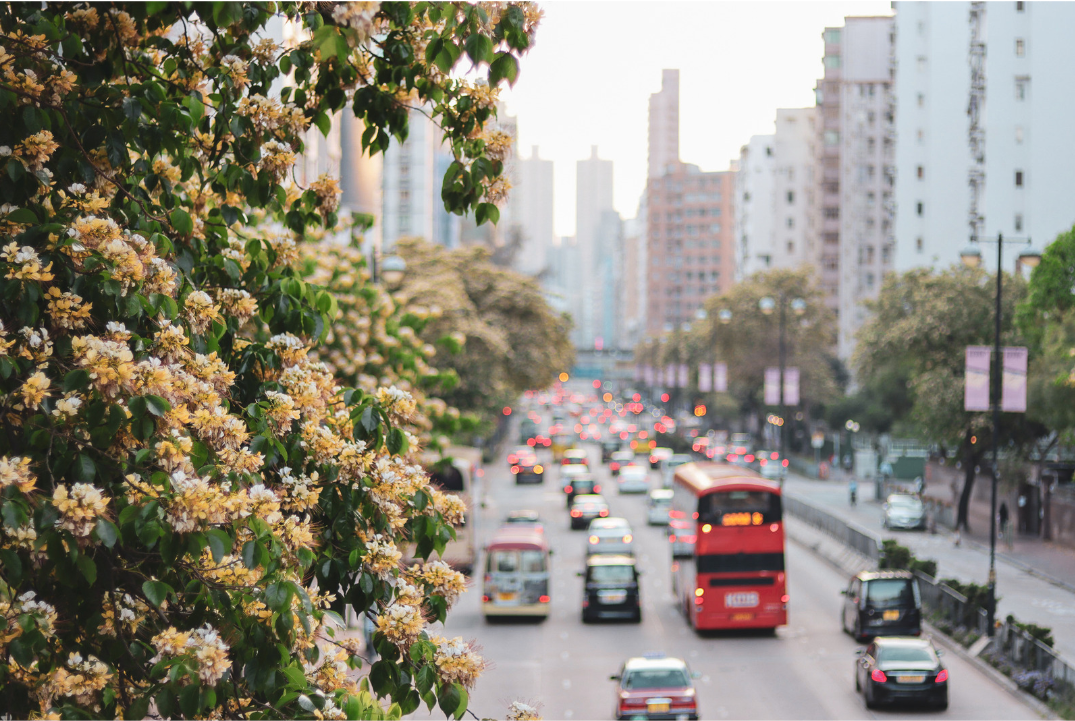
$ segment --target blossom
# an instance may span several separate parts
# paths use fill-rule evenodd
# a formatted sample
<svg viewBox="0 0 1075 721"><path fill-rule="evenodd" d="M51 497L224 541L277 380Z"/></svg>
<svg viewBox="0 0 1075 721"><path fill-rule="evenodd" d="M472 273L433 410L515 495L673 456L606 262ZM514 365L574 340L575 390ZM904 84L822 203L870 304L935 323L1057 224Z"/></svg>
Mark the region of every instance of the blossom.
<svg viewBox="0 0 1075 721"><path fill-rule="evenodd" d="M55 408L52 412L52 415L61 419L71 419L77 415L83 402L77 393L72 392L67 394L55 403Z"/></svg>
<svg viewBox="0 0 1075 721"><path fill-rule="evenodd" d="M419 608L408 605L393 605L382 612L376 619L377 629L390 641L400 646L407 646L419 637L425 625L425 621Z"/></svg>
<svg viewBox="0 0 1075 721"><path fill-rule="evenodd" d="M398 422L405 422L411 419L416 410L416 404L411 394L394 386L378 389L376 396L377 402Z"/></svg>
<svg viewBox="0 0 1075 721"><path fill-rule="evenodd" d="M438 675L443 683L459 683L468 688L472 688L481 672L486 668L487 664L484 660L473 648L460 637L455 637L450 641L440 636L434 636L429 640L436 645L434 660Z"/></svg>
<svg viewBox="0 0 1075 721"><path fill-rule="evenodd" d="M207 624L191 632L181 632L174 627L170 627L152 638L151 643L157 651L157 656L153 658L154 663L166 658L183 656L195 663L199 680L204 684L215 685L232 666L228 655L229 647L220 637L216 630Z"/></svg>
<svg viewBox="0 0 1075 721"><path fill-rule="evenodd" d="M50 379L42 372L39 371L30 376L21 387L19 392L25 405L29 408L33 409L37 409L42 401L51 395L48 389L51 383Z"/></svg>
<svg viewBox="0 0 1075 721"><path fill-rule="evenodd" d="M261 147L261 159L259 165L259 169L265 172L277 183L282 182L296 161L296 155L290 148L275 141L270 141Z"/></svg>
<svg viewBox="0 0 1075 721"><path fill-rule="evenodd" d="M365 41L373 34L374 24L374 19L380 8L380 2L340 2L335 5L332 15L333 19L337 24L349 27L358 31L360 41Z"/></svg>
<svg viewBox="0 0 1075 721"><path fill-rule="evenodd" d="M541 721L542 718L537 707L518 701L513 701L509 708L507 716L507 721Z"/></svg>
<svg viewBox="0 0 1075 721"><path fill-rule="evenodd" d="M48 311L55 326L65 329L81 329L89 319L93 303L84 303L81 296L68 292L63 292L53 285L46 293L48 300Z"/></svg>
<svg viewBox="0 0 1075 721"><path fill-rule="evenodd" d="M57 485L52 498L53 504L62 516L56 522L57 527L67 530L77 537L84 538L89 536L93 531L97 518L104 515L108 508L108 501L101 489L87 483L76 483L68 491L68 485Z"/></svg>
<svg viewBox="0 0 1075 721"><path fill-rule="evenodd" d="M14 155L19 158L33 171L41 170L54 152L61 146L55 141L51 132L47 130L42 130L24 139L24 140L16 145Z"/></svg>
<svg viewBox="0 0 1075 721"><path fill-rule="evenodd" d="M310 188L315 194L318 200L317 207L323 219L327 221L327 216L338 209L340 197L342 192L338 181L327 174L322 174L316 181L311 184Z"/></svg>
<svg viewBox="0 0 1075 721"><path fill-rule="evenodd" d="M212 321L220 318L219 307L205 291L194 291L188 295L184 301L184 315L191 328L192 332L198 334L204 334Z"/></svg>
<svg viewBox="0 0 1075 721"><path fill-rule="evenodd" d="M59 666L48 675L46 682L39 692L44 707L51 707L54 699L60 697L72 697L78 705L89 707L95 704L99 692L109 685L112 678L112 673L108 666L91 654L84 660L80 654L71 652L65 666Z"/></svg>
<svg viewBox="0 0 1075 721"><path fill-rule="evenodd" d="M1 456L0 461L0 490L9 486L16 486L20 492L26 494L34 490L36 483L36 478L32 473L30 469L31 460L26 457L13 457Z"/></svg>
<svg viewBox="0 0 1075 721"><path fill-rule="evenodd" d="M430 586L433 592L444 597L450 607L465 589L466 581L464 574L454 570L444 562L439 560L434 560L421 564L415 564L408 571L409 576Z"/></svg>
<svg viewBox="0 0 1075 721"><path fill-rule="evenodd" d="M236 56L229 54L220 59L220 66L231 79L235 88L240 91L248 84L247 67L246 63Z"/></svg>
<svg viewBox="0 0 1075 721"><path fill-rule="evenodd" d="M35 249L29 246L19 247L14 241L3 247L0 257L13 266L8 271L6 277L10 279L33 281L52 281L54 276L51 272L52 265L51 261L47 266L43 267Z"/></svg>
<svg viewBox="0 0 1075 721"><path fill-rule="evenodd" d="M367 549L362 561L368 566L370 571L385 580L389 580L392 576L392 571L397 569L402 555L393 542L377 533L367 545Z"/></svg>
<svg viewBox="0 0 1075 721"><path fill-rule="evenodd" d="M217 293L217 299L223 308L224 313L239 320L241 325L256 314L258 310L257 301L246 290L224 289Z"/></svg>

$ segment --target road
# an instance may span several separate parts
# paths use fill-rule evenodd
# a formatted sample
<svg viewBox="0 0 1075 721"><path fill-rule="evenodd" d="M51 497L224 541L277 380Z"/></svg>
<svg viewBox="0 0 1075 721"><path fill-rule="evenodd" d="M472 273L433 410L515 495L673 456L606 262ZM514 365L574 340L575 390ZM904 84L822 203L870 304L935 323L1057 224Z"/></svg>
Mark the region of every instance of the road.
<svg viewBox="0 0 1075 721"><path fill-rule="evenodd" d="M869 498L864 503L861 499L854 509L849 508L847 485L842 481L815 481L791 475L786 484L787 490L842 518L853 522L886 538L893 538L910 549L920 558L937 560L939 577L953 577L965 582L984 583L988 576L988 552L970 544L954 545L952 536L947 533L930 534L918 531L883 530L881 524L883 514L880 504L873 502L874 484L867 481L859 484L860 498ZM1020 620L1052 628L1057 650L1066 660L1075 659L1075 595L998 558L997 567L998 619L1012 613Z"/></svg>
<svg viewBox="0 0 1075 721"><path fill-rule="evenodd" d="M906 714L906 710L868 712L854 690L852 673L857 645L841 632L837 621L846 578L802 547L789 543L787 554L791 623L773 636L735 635L703 638L690 631L673 605L670 590L670 554L662 529L645 525L643 497L606 492L613 514L628 518L634 528L642 577L643 624L583 625L580 620L582 581L576 574L584 565L584 533L571 531L555 467L542 485L515 486L505 464L492 463L485 469L486 505L480 512L480 534L487 538L507 511L527 507L541 512L553 550L553 585L551 617L544 621L486 623L480 613L480 575L449 615L446 634L477 640L490 666L471 695L471 709L480 717L500 716L514 699L538 704L547 719L599 719L612 717L614 684L609 678L627 657L657 650L685 659L702 677L696 681L701 717L750 719L883 718ZM998 719L1037 718L1034 713L959 657L945 656L952 677L949 711L914 710L915 717ZM613 484L595 446L590 448L591 464L602 483Z"/></svg>

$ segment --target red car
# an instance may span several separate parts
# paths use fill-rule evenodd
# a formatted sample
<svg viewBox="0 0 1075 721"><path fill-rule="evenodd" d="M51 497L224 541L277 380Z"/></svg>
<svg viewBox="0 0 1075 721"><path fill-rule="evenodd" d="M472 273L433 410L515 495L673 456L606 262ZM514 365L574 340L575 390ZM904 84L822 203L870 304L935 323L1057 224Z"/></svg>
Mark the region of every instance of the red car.
<svg viewBox="0 0 1075 721"><path fill-rule="evenodd" d="M693 680L701 674L691 673L684 661L659 654L646 654L645 656L628 659L618 674L609 678L618 682L614 715L615 719L674 719L683 718L698 719L698 708Z"/></svg>

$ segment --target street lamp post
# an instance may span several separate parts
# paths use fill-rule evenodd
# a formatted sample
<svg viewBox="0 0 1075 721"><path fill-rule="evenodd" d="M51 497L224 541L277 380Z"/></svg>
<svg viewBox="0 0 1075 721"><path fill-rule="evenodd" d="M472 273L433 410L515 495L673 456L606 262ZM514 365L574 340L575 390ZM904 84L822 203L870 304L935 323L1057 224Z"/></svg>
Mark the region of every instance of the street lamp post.
<svg viewBox="0 0 1075 721"><path fill-rule="evenodd" d="M996 241L972 238L972 242L995 242L997 246L997 257L993 362L991 369L990 401L992 408L992 469L990 531L990 554L988 578L988 636L995 636L996 606L996 575L995 558L996 554L999 465L998 460L999 444L998 437L1002 382L1002 367L1001 344L1003 247L1005 240L1002 233L998 233ZM961 259L968 267L977 267L981 264L982 256L980 251L973 246L961 253ZM1019 265L1033 268L1040 262L1040 255L1031 251L1019 254ZM1030 238L1009 239L1008 243L1031 244Z"/></svg>

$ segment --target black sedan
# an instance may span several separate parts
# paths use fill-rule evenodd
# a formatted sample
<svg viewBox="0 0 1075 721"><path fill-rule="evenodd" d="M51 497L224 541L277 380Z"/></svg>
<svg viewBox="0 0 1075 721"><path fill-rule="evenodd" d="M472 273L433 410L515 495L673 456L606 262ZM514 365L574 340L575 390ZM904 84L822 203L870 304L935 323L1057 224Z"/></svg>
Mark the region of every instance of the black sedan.
<svg viewBox="0 0 1075 721"><path fill-rule="evenodd" d="M882 704L902 701L927 703L943 710L948 708L948 671L939 658L941 652L936 649L929 638L895 637L878 637L860 652L855 671L856 690L864 694L866 707L872 709Z"/></svg>

